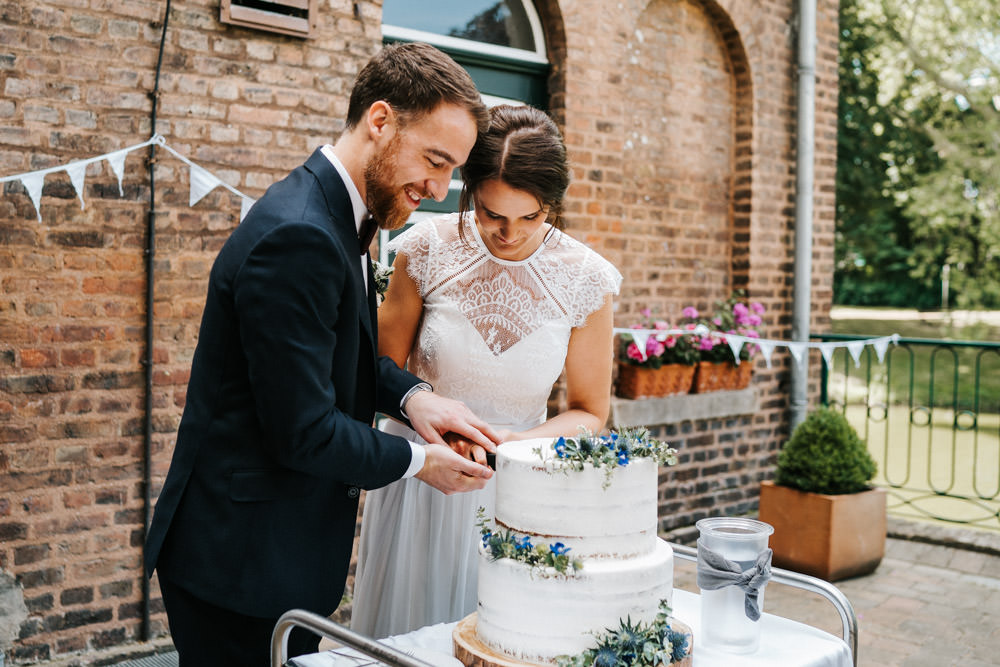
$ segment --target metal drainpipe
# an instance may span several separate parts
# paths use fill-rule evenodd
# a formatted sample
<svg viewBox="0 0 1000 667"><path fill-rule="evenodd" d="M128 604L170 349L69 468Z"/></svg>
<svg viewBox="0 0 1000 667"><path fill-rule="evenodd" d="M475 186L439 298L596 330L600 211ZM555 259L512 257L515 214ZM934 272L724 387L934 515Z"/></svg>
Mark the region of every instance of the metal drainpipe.
<svg viewBox="0 0 1000 667"><path fill-rule="evenodd" d="M152 514L151 471L152 412L153 380L154 301L155 223L156 214L155 193L156 142L149 145L148 167L149 177L149 207L146 232L147 246L145 251L146 285L145 352L142 362L145 373L144 430L142 472L143 480L143 546L149 529ZM171 0L166 1L153 91L150 95L152 103L151 116L151 134L155 135L157 131L157 112L159 97L159 81L170 10ZM151 638L150 615L150 579L145 575L144 550L140 565L141 571L140 575L142 599L141 620L141 639L146 642Z"/></svg>
<svg viewBox="0 0 1000 667"><path fill-rule="evenodd" d="M798 65L796 188L794 283L792 341L808 342L810 333L812 236L814 170L815 108L816 16L816 0L799 0ZM791 428L798 426L805 418L808 411L808 353L805 353L801 364L793 364L791 383Z"/></svg>

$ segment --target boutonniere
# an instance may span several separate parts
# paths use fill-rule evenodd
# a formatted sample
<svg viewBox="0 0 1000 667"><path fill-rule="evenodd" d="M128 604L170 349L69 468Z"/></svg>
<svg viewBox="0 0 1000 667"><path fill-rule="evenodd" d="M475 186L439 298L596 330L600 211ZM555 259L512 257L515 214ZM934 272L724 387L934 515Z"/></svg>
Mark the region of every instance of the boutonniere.
<svg viewBox="0 0 1000 667"><path fill-rule="evenodd" d="M393 266L387 266L378 261L373 261L374 282L377 295L377 301L379 306L384 299L385 293L388 287L390 277L395 270Z"/></svg>

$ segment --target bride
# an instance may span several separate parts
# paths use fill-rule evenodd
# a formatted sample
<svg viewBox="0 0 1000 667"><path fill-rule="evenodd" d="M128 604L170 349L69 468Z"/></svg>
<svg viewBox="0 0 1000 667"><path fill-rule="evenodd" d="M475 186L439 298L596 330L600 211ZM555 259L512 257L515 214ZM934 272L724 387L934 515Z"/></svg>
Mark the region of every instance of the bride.
<svg viewBox="0 0 1000 667"><path fill-rule="evenodd" d="M576 434L580 428L601 431L608 416L613 352L612 296L618 292L622 275L595 252L561 231L561 208L570 177L565 148L557 127L545 113L530 107L494 106L489 131L480 135L464 167L460 212L421 221L388 244L395 255L393 276L379 312L379 352L434 385L435 392L462 401L508 440ZM476 610L479 535L475 520L480 505L492 516L493 482L480 491L448 497L416 480L405 479L366 493L350 628L373 637L386 637L436 623L456 621ZM568 410L546 421L547 404L553 385L565 371ZM415 433L395 421L384 429L420 442ZM486 454L477 445L469 455L483 462Z"/></svg>

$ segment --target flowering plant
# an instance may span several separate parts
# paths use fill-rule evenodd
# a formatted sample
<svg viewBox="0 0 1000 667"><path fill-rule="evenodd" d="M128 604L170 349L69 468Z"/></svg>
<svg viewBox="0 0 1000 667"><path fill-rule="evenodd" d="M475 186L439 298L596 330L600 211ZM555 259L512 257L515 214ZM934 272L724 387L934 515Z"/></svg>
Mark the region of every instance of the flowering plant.
<svg viewBox="0 0 1000 667"><path fill-rule="evenodd" d="M385 293L388 287L390 277L396 268L392 266L387 266L378 261L373 261L374 284L376 291L379 305L384 299Z"/></svg>
<svg viewBox="0 0 1000 667"><path fill-rule="evenodd" d="M485 514L484 508L480 507L477 511L477 525L480 529L483 548L487 550L492 559L508 558L525 563L530 567L552 568L561 574L566 574L570 569L574 572L582 568L581 560L573 560L567 553L572 550L559 541L548 545L541 544L533 545L528 535L519 536L506 529L495 531L491 528Z"/></svg>
<svg viewBox="0 0 1000 667"><path fill-rule="evenodd" d="M681 661L689 655L691 648L691 635L674 630L670 623L671 608L666 600L661 600L658 614L652 623L646 624L641 621L633 624L629 618L621 621L619 629L609 630L597 638L597 646L575 656L558 656L557 667L655 667Z"/></svg>
<svg viewBox="0 0 1000 667"><path fill-rule="evenodd" d="M677 464L676 450L664 442L651 438L647 429L641 427L612 431L609 435L597 436L582 428L579 436L574 438L559 437L552 444L558 464L562 471L583 470L587 462L595 468L604 468L605 474L604 489L609 485L615 469L620 466L627 466L632 458L652 458L661 466L668 466ZM534 450L541 458L541 447Z"/></svg>
<svg viewBox="0 0 1000 667"><path fill-rule="evenodd" d="M656 330L662 332L650 335L646 338L644 343L629 334L622 334L619 356L621 361L642 367L656 369L665 364L675 364L694 365L699 360L698 352L692 344L689 336L665 333L672 328L665 320L653 320L651 310L647 308L640 311L643 318L639 323L631 325L632 329ZM688 328L693 329L695 325L691 324Z"/></svg>
<svg viewBox="0 0 1000 667"><path fill-rule="evenodd" d="M707 326L711 331L708 335L691 335L691 344L697 351L700 360L705 361L720 362L733 361L733 352L726 334L734 334L749 338L760 338L759 332L765 307L758 302L748 302L743 291L738 289L726 300L717 302L713 314L709 317L702 316L694 307L688 307L683 310L684 319L682 326L693 328L699 324ZM739 357L741 361L752 359L757 349L757 345L745 344L740 348Z"/></svg>

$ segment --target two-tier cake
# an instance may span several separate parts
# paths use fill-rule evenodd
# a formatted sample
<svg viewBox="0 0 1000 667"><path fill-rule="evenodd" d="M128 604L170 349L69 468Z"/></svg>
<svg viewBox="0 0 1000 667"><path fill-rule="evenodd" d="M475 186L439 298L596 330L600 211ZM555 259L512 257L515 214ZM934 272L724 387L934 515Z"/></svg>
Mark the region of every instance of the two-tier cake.
<svg viewBox="0 0 1000 667"><path fill-rule="evenodd" d="M620 626L622 620L650 624L656 619L662 601L669 605L672 598L673 554L669 544L657 536L657 500L658 462L655 456L629 456L625 449L616 454L613 443L603 457L611 463L569 460L565 453L565 439L546 438L501 444L497 452L495 517L491 532L484 531L479 573L478 614L462 623L475 622L476 639L499 656L530 663L553 664L557 656L578 654L594 646L596 635ZM512 557L498 557L496 534L515 544ZM565 554L561 568L548 566L536 554ZM534 551L521 558L521 549Z"/></svg>

